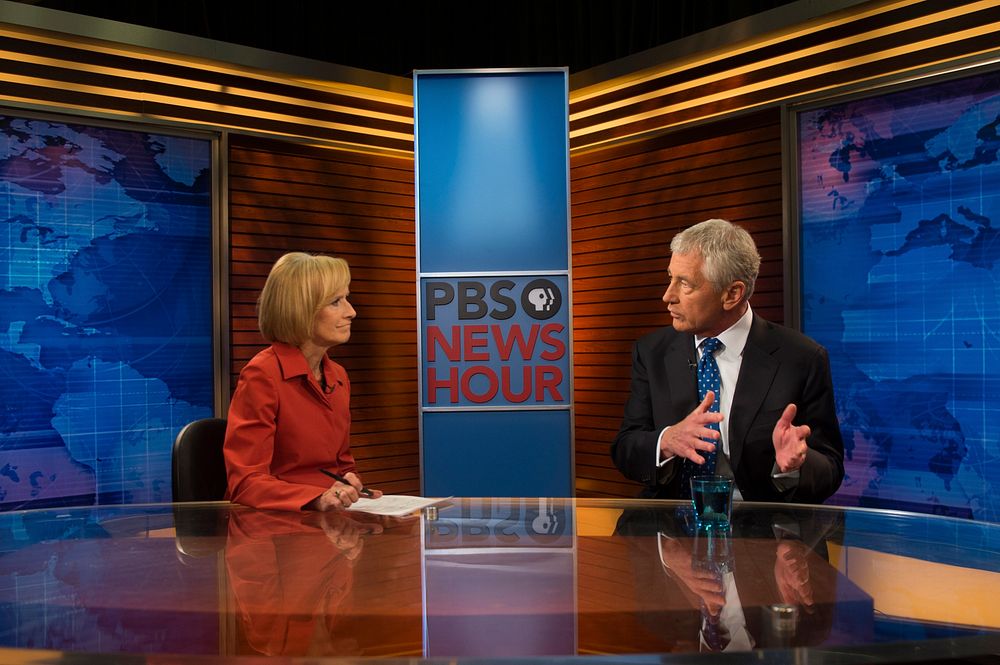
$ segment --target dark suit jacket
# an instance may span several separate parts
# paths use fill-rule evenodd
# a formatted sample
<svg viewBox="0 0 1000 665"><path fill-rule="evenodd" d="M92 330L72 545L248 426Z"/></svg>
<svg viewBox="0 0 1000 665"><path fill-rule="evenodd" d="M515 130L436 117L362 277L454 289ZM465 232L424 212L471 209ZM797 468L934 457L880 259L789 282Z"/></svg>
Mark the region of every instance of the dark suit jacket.
<svg viewBox="0 0 1000 665"><path fill-rule="evenodd" d="M820 503L835 492L843 480L843 444L837 418L828 358L825 349L804 335L754 315L740 370L729 419L730 460L740 492L745 500ZM645 485L640 496L647 498L681 498L679 459L659 470L655 465L658 434L665 427L678 423L698 405L694 336L666 327L642 337L633 348L631 391L620 430L612 446L612 457L618 469L629 478ZM795 424L808 424L812 432L808 440L809 449L796 488L781 492L770 478L775 459L772 437L774 427L788 403L795 403L798 408Z"/></svg>

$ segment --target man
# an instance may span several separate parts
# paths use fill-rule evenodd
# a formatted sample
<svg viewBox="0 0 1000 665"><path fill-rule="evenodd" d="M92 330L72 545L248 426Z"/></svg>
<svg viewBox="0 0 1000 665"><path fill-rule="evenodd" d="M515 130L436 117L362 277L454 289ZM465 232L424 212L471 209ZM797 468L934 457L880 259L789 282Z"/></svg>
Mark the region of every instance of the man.
<svg viewBox="0 0 1000 665"><path fill-rule="evenodd" d="M640 496L647 498L687 498L690 476L712 473L734 477L738 499L820 503L837 491L843 477L843 445L836 415L827 351L803 335L755 316L749 304L761 261L750 234L724 220L711 219L683 231L672 239L667 289L663 296L673 324L643 337L634 346L630 397L626 404L622 426L611 448L616 467L627 477L646 485ZM715 350L703 358L704 345Z"/></svg>

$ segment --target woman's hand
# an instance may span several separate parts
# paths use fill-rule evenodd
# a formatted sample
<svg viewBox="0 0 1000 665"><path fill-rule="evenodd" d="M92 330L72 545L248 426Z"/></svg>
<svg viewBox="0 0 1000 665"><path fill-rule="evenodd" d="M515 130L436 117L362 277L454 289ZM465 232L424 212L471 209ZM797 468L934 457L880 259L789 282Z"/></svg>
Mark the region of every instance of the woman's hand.
<svg viewBox="0 0 1000 665"><path fill-rule="evenodd" d="M323 512L345 508L356 502L359 496L357 489L351 485L343 483L339 481L334 481L332 485L319 496L314 502L316 509Z"/></svg>
<svg viewBox="0 0 1000 665"><path fill-rule="evenodd" d="M380 534L383 530L383 526L377 522L359 522L352 519L347 515L330 512L322 515L320 525L332 545L343 553L347 559L352 561L358 558L364 545L364 536L371 534Z"/></svg>
<svg viewBox="0 0 1000 665"><path fill-rule="evenodd" d="M343 477L349 482L351 487L356 491L357 495L352 501L352 503L362 496L374 499L381 497L384 494L378 490L373 490L369 488L365 488L359 476L353 472L349 472Z"/></svg>
<svg viewBox="0 0 1000 665"><path fill-rule="evenodd" d="M349 472L344 477L347 483L336 481L321 495L310 504L313 509L325 512L331 510L344 509L356 502L362 495L363 485L360 478L354 472ZM383 493L378 490L369 490L372 499L381 497Z"/></svg>

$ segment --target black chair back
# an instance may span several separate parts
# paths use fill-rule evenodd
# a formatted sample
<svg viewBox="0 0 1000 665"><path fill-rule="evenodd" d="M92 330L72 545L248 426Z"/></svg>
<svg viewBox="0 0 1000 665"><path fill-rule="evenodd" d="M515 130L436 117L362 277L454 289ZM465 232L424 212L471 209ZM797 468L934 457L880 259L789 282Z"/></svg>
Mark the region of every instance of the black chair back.
<svg viewBox="0 0 1000 665"><path fill-rule="evenodd" d="M223 500L227 485L227 477L223 453L223 445L225 436L227 420L219 418L207 418L191 422L183 427L176 437L172 451L172 483L173 501L178 502Z"/></svg>

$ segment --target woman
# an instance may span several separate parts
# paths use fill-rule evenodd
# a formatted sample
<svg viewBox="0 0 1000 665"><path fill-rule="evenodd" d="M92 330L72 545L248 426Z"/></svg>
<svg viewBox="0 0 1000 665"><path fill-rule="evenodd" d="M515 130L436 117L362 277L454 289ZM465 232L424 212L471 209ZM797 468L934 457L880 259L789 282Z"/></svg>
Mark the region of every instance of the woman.
<svg viewBox="0 0 1000 665"><path fill-rule="evenodd" d="M271 346L257 354L242 370L229 410L224 451L228 478L227 499L256 508L324 511L345 508L357 501L363 489L349 445L350 421L349 403L350 385L345 369L328 357L328 349L348 341L355 311L348 300L350 277L348 265L343 259L289 252L273 265L257 304L259 329ZM331 472L345 479L331 481ZM381 492L371 491L373 497L381 496Z"/></svg>

